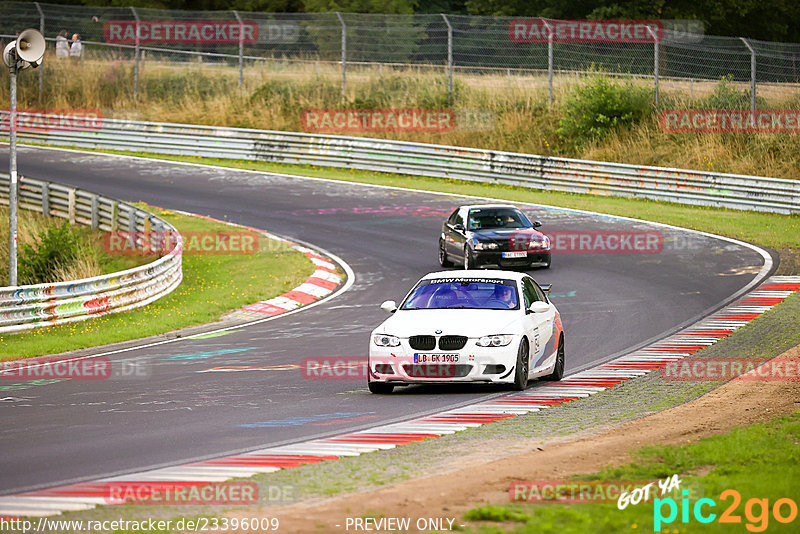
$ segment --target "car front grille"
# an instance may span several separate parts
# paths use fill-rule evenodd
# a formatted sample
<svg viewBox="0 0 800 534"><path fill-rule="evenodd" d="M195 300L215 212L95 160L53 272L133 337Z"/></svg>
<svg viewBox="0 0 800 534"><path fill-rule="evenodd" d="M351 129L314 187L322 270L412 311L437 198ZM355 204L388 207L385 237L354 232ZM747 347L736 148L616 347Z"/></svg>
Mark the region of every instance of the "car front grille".
<svg viewBox="0 0 800 534"><path fill-rule="evenodd" d="M432 350L436 347L436 338L431 335L417 335L409 337L409 343L412 349L419 350L423 350L427 351Z"/></svg>
<svg viewBox="0 0 800 534"><path fill-rule="evenodd" d="M467 376L473 367L472 365L460 364L451 365L443 364L404 364L403 369L407 375L414 378L427 378L431 379L442 378L455 378Z"/></svg>
<svg viewBox="0 0 800 534"><path fill-rule="evenodd" d="M466 336L450 335L444 335L439 338L438 345L440 350L452 351L453 350L459 350L464 347L466 343L468 338Z"/></svg>

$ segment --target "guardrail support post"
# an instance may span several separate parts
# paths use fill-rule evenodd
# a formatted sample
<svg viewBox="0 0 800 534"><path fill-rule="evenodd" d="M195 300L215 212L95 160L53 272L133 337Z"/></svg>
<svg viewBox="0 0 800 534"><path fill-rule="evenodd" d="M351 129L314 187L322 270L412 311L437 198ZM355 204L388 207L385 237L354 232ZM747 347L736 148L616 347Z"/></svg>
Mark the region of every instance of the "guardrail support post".
<svg viewBox="0 0 800 534"><path fill-rule="evenodd" d="M114 200L111 207L111 231L115 233L118 229L119 225L118 223L119 209L118 201Z"/></svg>
<svg viewBox="0 0 800 534"><path fill-rule="evenodd" d="M143 222L143 231L142 250L142 254L146 255L150 252L151 248L151 219L148 215Z"/></svg>
<svg viewBox="0 0 800 534"><path fill-rule="evenodd" d="M756 68L757 64L755 51L746 38L740 36L740 39L745 45L748 49L750 53L751 57L751 113L755 121L756 103Z"/></svg>
<svg viewBox="0 0 800 534"><path fill-rule="evenodd" d="M440 13L447 26L447 35L448 39L447 50L447 67L448 89L449 102L452 107L453 103L453 28L446 14Z"/></svg>
<svg viewBox="0 0 800 534"><path fill-rule="evenodd" d="M135 58L134 81L134 99L138 99L139 78L140 64L140 31L139 33L140 20L135 7L131 6L130 8L135 20Z"/></svg>
<svg viewBox="0 0 800 534"><path fill-rule="evenodd" d="M41 101L43 89L43 73L44 67L43 62L38 68L38 90L39 100ZM40 32L44 36L45 28L45 16L43 11L40 6L39 1L34 2L40 17Z"/></svg>
<svg viewBox="0 0 800 534"><path fill-rule="evenodd" d="M128 240L129 246L132 250L136 247L136 213L134 209L128 206Z"/></svg>
<svg viewBox="0 0 800 534"><path fill-rule="evenodd" d="M340 12L335 12L340 22L342 30L341 37L341 61L342 73L341 92L342 98L343 100L345 95L346 81L346 57L347 45L346 30L347 28L343 18Z"/></svg>
<svg viewBox="0 0 800 534"><path fill-rule="evenodd" d="M41 206L42 204L42 214L45 216L50 216L49 187L49 182L43 182L41 192L42 201Z"/></svg>
<svg viewBox="0 0 800 534"><path fill-rule="evenodd" d="M99 201L98 197L95 193L91 198L91 230L97 230L99 223Z"/></svg>
<svg viewBox="0 0 800 534"><path fill-rule="evenodd" d="M68 218L70 226L76 224L76 189L68 189Z"/></svg>
<svg viewBox="0 0 800 534"><path fill-rule="evenodd" d="M243 86L243 49L244 39L243 41L244 27L243 22L237 10L233 10L233 14L234 14L239 24L239 55L238 59L239 65L239 87L242 88Z"/></svg>

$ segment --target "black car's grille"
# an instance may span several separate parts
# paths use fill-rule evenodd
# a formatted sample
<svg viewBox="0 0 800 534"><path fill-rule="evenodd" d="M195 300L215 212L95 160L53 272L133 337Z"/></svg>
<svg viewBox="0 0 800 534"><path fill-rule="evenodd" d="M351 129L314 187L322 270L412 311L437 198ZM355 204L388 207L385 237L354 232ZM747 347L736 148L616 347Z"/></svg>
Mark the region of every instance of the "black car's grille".
<svg viewBox="0 0 800 534"><path fill-rule="evenodd" d="M439 338L438 344L440 350L452 351L453 350L458 350L464 347L466 343L468 338L466 336L448 335L444 335Z"/></svg>
<svg viewBox="0 0 800 534"><path fill-rule="evenodd" d="M451 365L443 364L404 364L403 369L408 376L416 378L427 378L431 379L444 378L455 378L467 376L472 368L472 365L460 364Z"/></svg>
<svg viewBox="0 0 800 534"><path fill-rule="evenodd" d="M426 350L424 351L433 350L436 346L436 340L434 336L430 335L417 335L409 337L409 343L412 349L419 350Z"/></svg>

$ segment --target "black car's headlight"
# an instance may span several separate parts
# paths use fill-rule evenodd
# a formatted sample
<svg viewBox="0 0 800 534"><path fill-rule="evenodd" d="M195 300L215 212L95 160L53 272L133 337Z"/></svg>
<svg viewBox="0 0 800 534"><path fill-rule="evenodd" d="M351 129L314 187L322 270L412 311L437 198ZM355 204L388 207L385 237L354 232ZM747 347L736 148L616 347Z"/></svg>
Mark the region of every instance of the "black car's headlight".
<svg viewBox="0 0 800 534"><path fill-rule="evenodd" d="M542 240L531 239L529 242L529 249L550 249L551 245L551 242L548 236L543 236Z"/></svg>
<svg viewBox="0 0 800 534"><path fill-rule="evenodd" d="M475 241L473 245L474 250L494 250L498 249L497 243L491 242L487 242Z"/></svg>
<svg viewBox="0 0 800 534"><path fill-rule="evenodd" d="M400 341L398 337L390 335L382 334L374 334L373 337L373 343L378 346L383 347L395 347L400 345Z"/></svg>
<svg viewBox="0 0 800 534"><path fill-rule="evenodd" d="M482 336L476 343L477 346L486 347L491 347L506 346L511 343L513 339L513 335L501 335L497 334L499 335Z"/></svg>

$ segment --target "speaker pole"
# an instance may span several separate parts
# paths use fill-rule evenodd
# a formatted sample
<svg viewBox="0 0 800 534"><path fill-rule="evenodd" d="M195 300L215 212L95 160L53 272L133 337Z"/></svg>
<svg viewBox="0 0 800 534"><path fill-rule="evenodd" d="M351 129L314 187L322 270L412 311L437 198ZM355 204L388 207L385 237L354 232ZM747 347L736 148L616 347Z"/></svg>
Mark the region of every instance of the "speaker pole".
<svg viewBox="0 0 800 534"><path fill-rule="evenodd" d="M17 286L17 199L18 187L16 146L17 128L17 65L15 64L10 67L10 120L9 151L9 172L10 176L9 197L9 286Z"/></svg>

